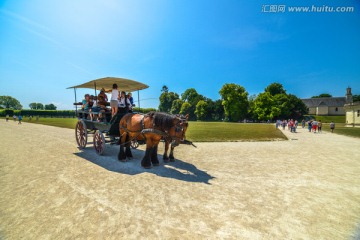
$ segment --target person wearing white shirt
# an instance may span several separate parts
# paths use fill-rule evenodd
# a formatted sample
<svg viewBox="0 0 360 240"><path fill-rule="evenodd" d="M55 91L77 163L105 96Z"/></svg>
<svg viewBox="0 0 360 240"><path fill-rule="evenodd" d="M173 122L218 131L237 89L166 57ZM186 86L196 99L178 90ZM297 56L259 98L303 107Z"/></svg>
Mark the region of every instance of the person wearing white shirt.
<svg viewBox="0 0 360 240"><path fill-rule="evenodd" d="M129 109L129 107L131 104L129 100L126 96L126 94L123 90L120 95L118 101L119 103L118 104L119 112L123 113L127 113Z"/></svg>
<svg viewBox="0 0 360 240"><path fill-rule="evenodd" d="M117 84L114 83L113 86L113 88L111 92L111 99L110 104L112 111L112 116L116 115L116 114L118 110L118 99L119 93Z"/></svg>

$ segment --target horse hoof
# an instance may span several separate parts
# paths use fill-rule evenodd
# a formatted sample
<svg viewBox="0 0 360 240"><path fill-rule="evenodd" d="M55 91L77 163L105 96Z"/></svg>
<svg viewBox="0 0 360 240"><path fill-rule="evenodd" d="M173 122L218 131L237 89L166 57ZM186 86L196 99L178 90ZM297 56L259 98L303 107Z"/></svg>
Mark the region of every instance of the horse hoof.
<svg viewBox="0 0 360 240"><path fill-rule="evenodd" d="M153 167L149 166L141 166L146 169L151 169Z"/></svg>
<svg viewBox="0 0 360 240"><path fill-rule="evenodd" d="M163 159L164 163L168 163L169 161L169 159Z"/></svg>
<svg viewBox="0 0 360 240"><path fill-rule="evenodd" d="M153 167L154 165L155 167L161 165L158 163L153 163Z"/></svg>

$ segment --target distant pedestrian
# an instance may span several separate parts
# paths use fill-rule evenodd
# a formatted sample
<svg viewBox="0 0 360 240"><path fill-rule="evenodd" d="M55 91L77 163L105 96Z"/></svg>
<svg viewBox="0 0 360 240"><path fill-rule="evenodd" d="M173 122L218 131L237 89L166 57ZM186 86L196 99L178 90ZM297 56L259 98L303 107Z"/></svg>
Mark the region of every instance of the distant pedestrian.
<svg viewBox="0 0 360 240"><path fill-rule="evenodd" d="M335 128L335 123L332 121L331 120L330 127L332 134Z"/></svg>
<svg viewBox="0 0 360 240"><path fill-rule="evenodd" d="M310 119L308 122L308 131L311 132L312 126L312 122Z"/></svg>
<svg viewBox="0 0 360 240"><path fill-rule="evenodd" d="M318 133L321 133L322 131L322 124L321 120L319 120L318 125Z"/></svg>
<svg viewBox="0 0 360 240"><path fill-rule="evenodd" d="M312 123L312 128L314 133L316 133L318 125L318 123L315 119Z"/></svg>
<svg viewBox="0 0 360 240"><path fill-rule="evenodd" d="M284 120L283 119L282 124L283 129L284 131L287 124L286 120Z"/></svg>
<svg viewBox="0 0 360 240"><path fill-rule="evenodd" d="M302 128L305 128L305 119L303 119L302 122Z"/></svg>
<svg viewBox="0 0 360 240"><path fill-rule="evenodd" d="M9 118L9 114L7 114L6 117L6 122L8 122Z"/></svg>
<svg viewBox="0 0 360 240"><path fill-rule="evenodd" d="M17 115L13 115L13 119L15 123L17 118L16 116Z"/></svg>
<svg viewBox="0 0 360 240"><path fill-rule="evenodd" d="M18 117L18 124L22 124L22 121L21 123L22 119L22 116L20 114Z"/></svg>

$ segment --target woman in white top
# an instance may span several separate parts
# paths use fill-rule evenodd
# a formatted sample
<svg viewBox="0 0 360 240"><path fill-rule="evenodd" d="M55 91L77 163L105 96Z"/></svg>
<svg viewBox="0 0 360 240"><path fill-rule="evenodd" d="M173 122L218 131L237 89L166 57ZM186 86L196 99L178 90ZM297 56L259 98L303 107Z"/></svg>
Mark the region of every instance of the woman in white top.
<svg viewBox="0 0 360 240"><path fill-rule="evenodd" d="M113 86L113 88L111 92L111 99L110 104L112 111L112 116L116 115L116 114L118 110L118 100L119 92L117 88L118 88L117 84L114 83Z"/></svg>
<svg viewBox="0 0 360 240"><path fill-rule="evenodd" d="M119 95L119 105L118 103L119 111L122 113L127 113L131 104L129 100L126 96L126 94L123 90L121 93L121 95Z"/></svg>

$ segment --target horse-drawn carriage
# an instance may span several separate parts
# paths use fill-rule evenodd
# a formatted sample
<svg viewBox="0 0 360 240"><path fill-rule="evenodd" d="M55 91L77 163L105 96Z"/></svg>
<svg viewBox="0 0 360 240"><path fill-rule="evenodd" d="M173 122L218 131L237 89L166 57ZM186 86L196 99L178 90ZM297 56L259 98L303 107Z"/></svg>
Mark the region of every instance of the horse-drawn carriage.
<svg viewBox="0 0 360 240"><path fill-rule="evenodd" d="M188 125L187 120L187 116L173 115L156 112L152 112L147 114L137 113L118 112L116 116L111 116L111 112L104 112L90 111L77 108L83 103L77 102L76 89L81 88L91 88L95 90L95 97L100 89L111 90L113 83L117 84L122 91L131 92L138 91L138 103L140 107L139 94L140 90L148 88L147 85L136 81L122 78L107 77L90 81L80 85L69 87L74 89L75 96L76 116L79 118L75 128L75 135L77 144L80 149L84 149L88 142L88 136L93 136L93 145L97 154L101 155L105 152L107 145L116 143L120 145L120 151L118 157L119 161L125 161L132 158L131 148L136 148L141 144L147 144L146 148L145 155L141 163L143 167L147 168L159 165L157 157L157 147L160 141L165 142L165 151L163 156L164 162L173 161L173 151L174 147L181 143L184 144L193 144L185 139L185 133ZM89 118L89 114L98 115L105 115L105 121L95 121ZM167 152L171 145L170 155L168 157Z"/></svg>

